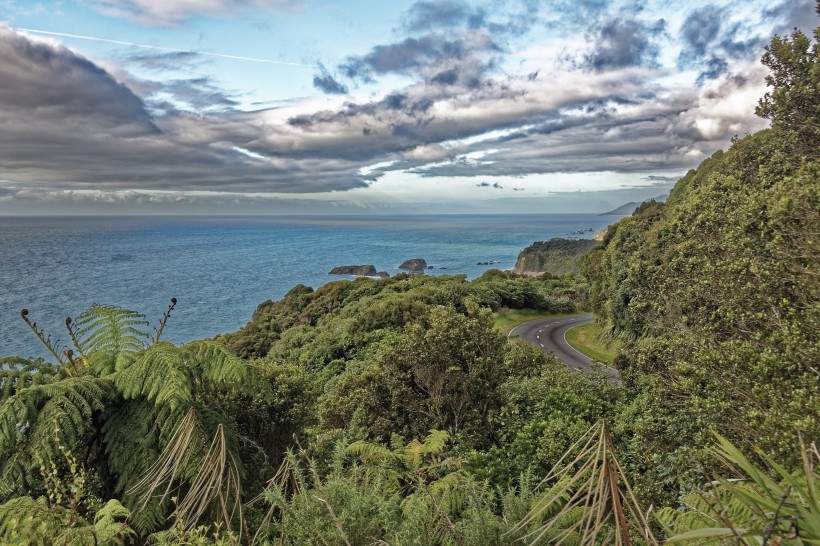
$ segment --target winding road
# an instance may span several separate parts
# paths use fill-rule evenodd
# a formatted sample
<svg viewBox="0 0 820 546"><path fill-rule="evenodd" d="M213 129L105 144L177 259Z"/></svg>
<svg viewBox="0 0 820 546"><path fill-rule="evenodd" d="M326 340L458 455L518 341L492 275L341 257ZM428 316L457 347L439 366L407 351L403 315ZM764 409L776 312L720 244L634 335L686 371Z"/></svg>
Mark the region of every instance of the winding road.
<svg viewBox="0 0 820 546"><path fill-rule="evenodd" d="M565 336L567 331L573 327L592 322L594 317L590 314L538 319L524 323L514 328L509 332L509 336L518 336L548 354L552 354L566 365L570 369L581 371L589 371L593 369L603 371L613 383L619 383L619 376L616 370L607 366L595 364L592 360L575 349L567 342Z"/></svg>

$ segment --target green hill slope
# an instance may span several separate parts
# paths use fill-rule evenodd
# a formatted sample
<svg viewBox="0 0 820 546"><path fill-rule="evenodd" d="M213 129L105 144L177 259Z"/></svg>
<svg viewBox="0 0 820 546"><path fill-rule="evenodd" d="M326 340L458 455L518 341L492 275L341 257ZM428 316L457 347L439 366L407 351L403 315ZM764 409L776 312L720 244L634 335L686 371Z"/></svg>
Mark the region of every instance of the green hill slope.
<svg viewBox="0 0 820 546"><path fill-rule="evenodd" d="M736 141L726 153L718 152L677 182L667 203L647 203L608 230L601 246L592 251L583 271L590 282L590 300L596 314L613 336L628 342L617 362L650 418L638 433L643 450L666 454L667 463L681 475L693 469L692 452L710 441L713 429L736 441L754 444L784 457L796 453L797 431L807 438L820 438L820 243L820 140L817 129L820 124L820 58L817 45L810 47L804 36L795 34L789 42L775 38L764 60L774 71L769 83L776 87L761 101L758 112L772 118L772 128Z"/></svg>

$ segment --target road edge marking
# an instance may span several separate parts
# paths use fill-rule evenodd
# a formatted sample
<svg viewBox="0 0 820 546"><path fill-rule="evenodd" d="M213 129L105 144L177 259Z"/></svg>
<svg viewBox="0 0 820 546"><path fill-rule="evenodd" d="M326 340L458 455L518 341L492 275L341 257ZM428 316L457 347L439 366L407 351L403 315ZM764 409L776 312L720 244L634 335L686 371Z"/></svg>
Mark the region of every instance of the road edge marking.
<svg viewBox="0 0 820 546"><path fill-rule="evenodd" d="M560 319L565 318L569 318L581 316L588 315L592 316L592 320L594 321L594 315L591 315L588 313L580 313L578 314L567 315L547 318L539 318L528 321L520 324L511 329L507 334L507 337L511 337L517 329L530 323L545 320L549 320L552 318L556 318Z"/></svg>
<svg viewBox="0 0 820 546"><path fill-rule="evenodd" d="M611 370L615 372L617 377L620 377L619 371L615 368L604 363L591 358L580 351L571 345L566 338L566 334L570 328L568 328L563 335L563 339L565 344L574 351L586 358L590 360L591 363L596 364L605 368ZM594 322L594 315L592 321L575 325L573 328L579 326L593 322Z"/></svg>

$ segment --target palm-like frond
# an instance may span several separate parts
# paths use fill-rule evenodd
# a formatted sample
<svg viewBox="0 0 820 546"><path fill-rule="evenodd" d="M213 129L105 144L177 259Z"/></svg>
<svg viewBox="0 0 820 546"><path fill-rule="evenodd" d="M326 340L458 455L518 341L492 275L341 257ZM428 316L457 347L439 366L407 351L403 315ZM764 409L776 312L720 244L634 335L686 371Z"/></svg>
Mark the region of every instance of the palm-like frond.
<svg viewBox="0 0 820 546"><path fill-rule="evenodd" d="M223 344L207 340L203 341L196 341L184 346L183 348L192 365L198 368L202 380L211 388L225 388L240 389L247 385L253 373L252 368L245 362L233 355Z"/></svg>
<svg viewBox="0 0 820 546"><path fill-rule="evenodd" d="M56 455L57 447L53 441L55 429L59 431L61 441L70 446L74 446L86 437L92 426L92 413L104 408L111 393L111 383L105 380L86 375L64 379L60 381L31 386L20 390L0 404L0 460L0 478L21 485L20 480L27 481L33 472L32 458L36 455L46 460Z"/></svg>
<svg viewBox="0 0 820 546"><path fill-rule="evenodd" d="M114 375L114 382L126 399L144 397L156 405L168 404L172 410L189 405L193 398L194 385L184 351L166 342L161 342L137 356L132 363Z"/></svg>
<svg viewBox="0 0 820 546"><path fill-rule="evenodd" d="M216 428L209 444L204 443L202 426L195 411L191 409L179 424L174 436L143 478L128 492L140 495L143 507L155 500L155 493L161 490L160 501L167 499L172 491L182 483L188 484L177 506L176 515L185 530L192 529L216 499L221 517L229 529L233 519L233 512L240 500L239 477L240 473L236 455L230 447L224 427L220 424Z"/></svg>
<svg viewBox="0 0 820 546"><path fill-rule="evenodd" d="M59 378L60 368L38 359L33 360L16 357L2 357L0 361L0 403L9 398L22 389L51 382Z"/></svg>
<svg viewBox="0 0 820 546"><path fill-rule="evenodd" d="M146 348L149 338L147 327L148 323L142 314L115 306L95 304L79 315L73 323L67 318L66 323L73 342L87 366L102 374L112 373L127 355L132 355Z"/></svg>
<svg viewBox="0 0 820 546"><path fill-rule="evenodd" d="M177 514L187 529L206 514L212 519L222 520L229 525L236 520L232 512L238 504L242 471L236 437L220 407L216 393L270 388L266 382L254 380L254 370L216 342L200 341L179 347L158 341L176 302L172 301L152 339L147 332L147 324L142 314L112 306L95 305L74 320L66 319L67 330L78 354L66 350L62 360L56 345L22 312L23 318L59 361L60 366L11 357L0 359L0 484L0 498L19 493L36 480L39 462L53 461L59 445L65 444L70 451L82 445L84 454L93 454L101 474L112 479L114 493L120 496L128 508L142 507L130 514L135 528L143 535L155 530L167 519L171 508L170 490L178 497ZM112 514L102 513L100 523L116 517Z"/></svg>
<svg viewBox="0 0 820 546"><path fill-rule="evenodd" d="M686 509L681 511L665 509L658 512L657 517L671 536L669 543L726 544L756 545L762 543L799 544L820 544L820 504L817 492L818 477L817 467L820 457L816 444L801 447L802 468L796 472L791 472L758 449L758 455L769 465L769 471L759 468L729 441L717 434L719 445L713 451L735 475L745 476L741 479L718 478L708 492L685 496Z"/></svg>
<svg viewBox="0 0 820 546"><path fill-rule="evenodd" d="M45 500L25 496L13 499L0 506L0 544L57 544L77 546L111 546L124 544L135 535L126 522L129 513L117 500L109 500L95 515L93 523L80 518L69 509L59 506L49 506Z"/></svg>
<svg viewBox="0 0 820 546"><path fill-rule="evenodd" d="M628 546L633 544L633 535L650 545L658 545L634 496L624 473L616 457L612 440L606 423L601 421L589 429L565 454L541 484L552 484L536 501L529 514L512 529L511 534L534 527L524 538L529 544L546 543L558 545L580 544L585 546L613 544L617 546Z"/></svg>

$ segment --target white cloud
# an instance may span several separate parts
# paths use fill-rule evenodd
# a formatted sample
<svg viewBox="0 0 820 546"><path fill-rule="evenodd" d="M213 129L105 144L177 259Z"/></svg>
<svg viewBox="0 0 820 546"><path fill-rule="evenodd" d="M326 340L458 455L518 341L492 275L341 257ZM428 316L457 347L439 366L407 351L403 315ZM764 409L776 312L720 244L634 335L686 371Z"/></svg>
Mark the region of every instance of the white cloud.
<svg viewBox="0 0 820 546"><path fill-rule="evenodd" d="M279 10L292 9L303 0L86 0L94 7L103 13L128 19L142 24L156 26L168 26L180 24L186 20L200 16L234 16L240 11L250 8L257 8L273 10Z"/></svg>

